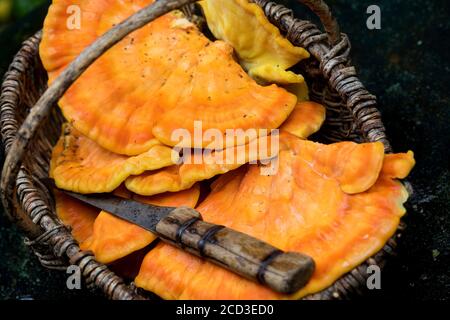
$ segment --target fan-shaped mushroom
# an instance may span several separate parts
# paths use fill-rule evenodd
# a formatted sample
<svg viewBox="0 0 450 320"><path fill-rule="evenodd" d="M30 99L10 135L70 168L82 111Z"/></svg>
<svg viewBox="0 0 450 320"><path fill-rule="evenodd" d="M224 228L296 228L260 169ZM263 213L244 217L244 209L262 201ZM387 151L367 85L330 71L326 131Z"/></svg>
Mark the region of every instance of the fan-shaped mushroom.
<svg viewBox="0 0 450 320"><path fill-rule="evenodd" d="M58 191L54 191L54 194L56 202L56 211L58 216L65 225L70 226L73 237L80 243L86 240L92 235L94 222L99 213L98 209L85 204Z"/></svg>
<svg viewBox="0 0 450 320"><path fill-rule="evenodd" d="M81 244L81 249L93 251L97 260L103 263L110 263L126 256L133 252L144 248L151 243L157 238L154 234L138 226L116 217L105 211L102 211L95 220L92 235ZM200 193L199 185L195 185L190 189L179 192L161 194L151 197L147 197L131 195L134 200L141 202L155 205L176 207L181 206L194 207L197 203Z"/></svg>
<svg viewBox="0 0 450 320"><path fill-rule="evenodd" d="M197 149L183 155L181 164L154 171L148 171L140 175L129 177L125 182L125 186L131 191L137 194L149 196L165 192L174 192L187 189L199 181L203 181L238 168L246 163L264 160L270 161L270 159L275 158L278 152L278 134L272 136L264 137L254 140L247 144L216 151L202 150Z"/></svg>
<svg viewBox="0 0 450 320"><path fill-rule="evenodd" d="M324 107L317 103L309 101L302 101L297 104L294 110L287 120L283 124L280 128L280 130L288 132L302 139L305 139L319 130L325 120L326 115L326 111Z"/></svg>
<svg viewBox="0 0 450 320"><path fill-rule="evenodd" d="M258 160L263 160L270 159L276 156L278 146L274 146L271 137L262 137L251 142L244 146L228 148L224 150L211 152L207 156L203 153L192 153L184 157L181 164L154 171L149 171L137 176L131 176L125 182L126 187L135 193L145 195L151 195L169 191L172 192L183 190L189 188L196 182L206 180L218 175L223 174L238 168L244 164ZM289 132L300 138L305 139L310 135L319 130L325 118L325 109L322 105L311 102L299 102L296 107L286 122L282 125L281 130Z"/></svg>
<svg viewBox="0 0 450 320"><path fill-rule="evenodd" d="M271 24L265 15L261 7L246 0L203 0L199 2L203 9L209 27L214 36L231 44L236 51L240 62L253 78L268 83L288 84L305 82L303 77L287 70L301 60L309 57L309 53L305 49L293 46L290 41L283 37L277 27Z"/></svg>
<svg viewBox="0 0 450 320"><path fill-rule="evenodd" d="M321 290L329 286L341 276L381 249L385 243L394 233L405 210L403 204L408 196L406 189L395 178L404 176L414 166L410 156L385 156L383 167L371 164L379 161L378 144L359 145L349 142L338 143L328 146L301 140L286 133L282 135L283 147L279 155L279 172L273 176L260 175L258 166L250 165L222 176L213 184L212 193L197 207L205 220L231 227L264 240L284 250L303 252L313 257L316 263L316 271L306 287L293 295L281 295L223 269L164 244L158 244L156 248L147 254L135 283L139 286L168 299L295 299ZM364 171L358 169L359 174L377 177L376 182L371 178L366 181L354 178L348 166L349 162L359 168L369 164ZM343 192L350 186L364 192L353 194ZM342 182L341 178L348 173L348 177Z"/></svg>
<svg viewBox="0 0 450 320"><path fill-rule="evenodd" d="M120 154L137 155L147 151L159 141L172 146L180 143L171 136L178 129L186 129L194 136L194 121L201 121L204 131L213 128L225 134L226 129L240 128L271 129L278 128L291 113L296 103L296 97L276 85L261 86L248 76L238 63L233 60L233 47L221 41L211 42L191 23L177 11L161 17L125 38L99 58L68 90L59 103L65 116L76 129L106 149ZM40 54L51 81L86 47L100 35L144 6L151 4L154 0L126 1L103 0L99 1L79 0L76 4L81 12L80 28L67 29L67 7L74 4L69 0L53 1L44 25ZM194 146L193 139L189 139L184 146L189 147ZM225 145L233 146L234 140Z"/></svg>
<svg viewBox="0 0 450 320"><path fill-rule="evenodd" d="M89 250L93 251L97 260L103 263L110 263L120 259L147 246L155 240L156 236L150 232L126 221L116 217L105 211L101 211L72 198L60 192L55 192L57 214L64 223L72 228L72 233L75 239L80 243L80 247L84 250ZM179 207L180 206L195 207L200 195L199 185L195 185L190 189L175 193L167 193L158 195L151 197L146 197L134 195L122 187L114 192L116 195L127 198L131 198L137 201L154 205Z"/></svg>
<svg viewBox="0 0 450 320"><path fill-rule="evenodd" d="M81 193L97 193L110 192L119 187L122 182L131 175L140 174L148 170L154 170L173 165L178 160L171 148L158 144L153 146L146 152L137 156L127 156L113 153L103 148L68 125L64 125L63 134L53 151L51 163L51 174L54 179L57 186L63 189Z"/></svg>

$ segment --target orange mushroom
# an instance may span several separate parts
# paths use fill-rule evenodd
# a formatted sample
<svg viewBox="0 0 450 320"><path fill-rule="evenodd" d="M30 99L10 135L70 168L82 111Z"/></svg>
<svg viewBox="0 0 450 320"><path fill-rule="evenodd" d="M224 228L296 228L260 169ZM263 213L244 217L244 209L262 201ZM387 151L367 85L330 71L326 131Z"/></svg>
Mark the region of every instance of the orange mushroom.
<svg viewBox="0 0 450 320"><path fill-rule="evenodd" d="M206 155L202 151L198 152L193 152L188 155L183 157L181 164L154 171L149 171L137 176L131 176L125 182L126 187L134 193L145 195L152 195L168 191L174 192L190 188L195 182L206 180L218 175L223 174L238 168L244 164L261 160L266 160L274 158L278 153L276 142L269 136L253 140L244 146L228 148L224 150L211 152ZM280 128L283 131L289 132L300 138L305 139L310 135L319 130L325 118L325 109L322 105L311 102L299 102L296 107L288 119Z"/></svg>
<svg viewBox="0 0 450 320"><path fill-rule="evenodd" d="M194 136L194 121L201 121L204 131L213 128L225 135L226 129L277 129L291 113L297 100L294 95L275 85L261 86L251 79L233 58L233 48L222 41L211 42L191 23L178 12L172 12L161 17L126 37L103 55L76 81L59 102L64 115L76 129L106 149L119 154L138 155L147 151L159 141L167 145L176 145L180 142L172 137L176 130L185 129ZM67 8L75 4L72 0L53 1L45 21L40 49L40 56L52 82L81 51L107 30L154 0L122 1L105 0L99 1L80 0L75 3L81 14L79 26L67 26L68 17ZM189 139L184 146L189 147L194 146L193 139ZM233 146L235 141L230 141L226 146Z"/></svg>
<svg viewBox="0 0 450 320"><path fill-rule="evenodd" d="M287 120L283 124L280 128L280 130L288 132L302 139L305 139L319 130L325 120L326 114L326 109L320 104L314 102L308 101L302 101L298 102L294 110Z"/></svg>
<svg viewBox="0 0 450 320"><path fill-rule="evenodd" d="M122 182L131 175L136 175L148 170L156 170L164 167L173 165L178 160L177 156L173 153L171 148L160 145L155 145L146 152L140 155L132 157L116 154L106 150L68 125L64 125L63 134L53 151L51 163L51 175L55 181L56 185L60 188L80 193L97 193L110 192L119 187Z"/></svg>
<svg viewBox="0 0 450 320"><path fill-rule="evenodd" d="M386 155L385 160L381 173L389 177L402 179L406 178L409 174L412 168L415 164L414 154L411 150L406 153L390 154Z"/></svg>
<svg viewBox="0 0 450 320"><path fill-rule="evenodd" d="M228 226L266 241L284 250L303 252L313 257L316 263L316 270L306 287L292 295L282 295L193 256L161 243L146 256L135 282L138 286L155 293L166 299L297 299L322 290L329 286L340 277L380 250L395 231L405 211L403 204L409 195L401 183L395 180L411 169L414 163L404 161L401 166L392 163L399 163L397 157L389 156L382 158L383 168L371 164L379 161L378 144L357 145L348 141L327 146L299 139L285 132L281 138L283 146L279 155L279 171L273 176L261 175L258 166L250 165L222 176L212 185L212 193L197 207L205 220ZM356 179L347 165L349 162L359 168L368 163L365 171L357 169L361 175L378 177L369 185L372 178L364 180ZM354 194L343 192L350 186L365 192ZM358 155L353 160L352 153Z"/></svg>
<svg viewBox="0 0 450 320"><path fill-rule="evenodd" d="M70 226L73 237L80 243L86 240L92 235L94 222L100 212L97 208L87 205L82 202L55 190L54 192L56 204L56 211L57 215L65 225Z"/></svg>
<svg viewBox="0 0 450 320"><path fill-rule="evenodd" d="M56 191L55 193L57 214L64 223L72 228L72 233L75 239L80 243L80 247L84 250L90 250L94 252L96 259L100 262L108 264L128 256L130 254L146 247L153 242L156 238L154 234L133 224L114 216L109 213L87 205L60 192ZM151 197L146 197L134 195L122 187L114 192L117 196L131 198L140 202L161 206L167 206L176 207L180 206L195 207L199 198L200 192L199 185L195 185L190 189L175 193L167 193L158 195Z"/></svg>
<svg viewBox="0 0 450 320"><path fill-rule="evenodd" d="M184 154L179 165L169 167L154 171L149 171L137 176L131 176L125 182L126 188L137 194L149 196L165 192L175 192L187 189L199 181L206 180L238 168L243 165L250 162L255 163L260 160L264 160L269 161L277 156L278 148L278 134L257 139L245 145L215 151L198 149L194 150L184 150L189 153Z"/></svg>
<svg viewBox="0 0 450 320"><path fill-rule="evenodd" d="M147 246L157 238L154 234L138 226L116 217L105 211L102 211L95 220L92 235L79 246L84 250L90 250L94 252L96 259L100 262L107 264L120 259ZM157 195L153 197L131 196L134 200L145 203L162 206L168 206L175 207L180 206L195 207L200 194L199 186L196 185L190 189L175 193L168 193Z"/></svg>

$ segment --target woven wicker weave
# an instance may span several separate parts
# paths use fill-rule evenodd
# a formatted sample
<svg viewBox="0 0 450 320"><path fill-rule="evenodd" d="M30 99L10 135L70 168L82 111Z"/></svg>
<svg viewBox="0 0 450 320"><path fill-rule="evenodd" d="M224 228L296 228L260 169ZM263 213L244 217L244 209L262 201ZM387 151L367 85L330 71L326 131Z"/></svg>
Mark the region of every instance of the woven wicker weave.
<svg viewBox="0 0 450 320"><path fill-rule="evenodd" d="M145 299L132 284L127 284L105 266L97 262L92 253L81 251L69 230L56 216L51 192L40 183L40 179L47 177L51 150L59 137L63 119L55 103L68 87L97 57L79 57L78 65L63 82L52 86L55 90L47 92L47 76L39 59L38 48L41 37L40 31L25 42L15 57L3 81L0 100L1 114L1 133L7 156L1 182L3 204L9 216L25 232L27 242L44 266L51 269L65 270L68 265L78 265L88 286L99 288L111 299ZM376 107L376 97L370 94L356 76L355 68L351 66L349 61L350 45L347 36L339 32L339 28L327 5L322 0L300 0L321 18L325 33L321 31L311 22L294 18L291 10L268 0L253 0L262 7L269 20L278 27L294 45L306 48L313 57L300 65L310 87L312 100L324 104L327 108L327 120L319 135L326 141L339 141L348 140L369 142L382 141L387 152L392 152L379 113ZM346 298L363 292L366 285L368 265L377 265L382 267L386 258L394 253L396 238L400 236L400 227L398 233L389 240L383 249L364 263L345 275L324 291L307 297L305 299L327 299ZM174 8L182 7L187 14L194 13L193 0L161 0L151 8L146 8L146 15L137 13L127 27L119 25L108 35L102 37L102 49L95 43L97 56L132 31Z"/></svg>

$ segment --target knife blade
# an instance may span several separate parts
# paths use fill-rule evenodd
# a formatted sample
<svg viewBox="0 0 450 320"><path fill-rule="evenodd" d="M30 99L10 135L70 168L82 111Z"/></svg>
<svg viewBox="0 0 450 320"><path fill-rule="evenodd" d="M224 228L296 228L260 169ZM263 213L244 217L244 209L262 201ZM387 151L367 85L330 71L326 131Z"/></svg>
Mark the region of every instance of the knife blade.
<svg viewBox="0 0 450 320"><path fill-rule="evenodd" d="M236 273L246 278L257 282L281 293L293 293L304 287L311 277L315 268L314 260L307 255L295 252L284 252L262 241L243 233L228 228L203 221L199 212L191 208L183 207L164 207L146 204L130 199L121 198L111 194L81 194L59 189L58 190L78 200L105 211L131 223L135 224L155 234L166 242ZM52 180L46 178L45 185L57 188Z"/></svg>

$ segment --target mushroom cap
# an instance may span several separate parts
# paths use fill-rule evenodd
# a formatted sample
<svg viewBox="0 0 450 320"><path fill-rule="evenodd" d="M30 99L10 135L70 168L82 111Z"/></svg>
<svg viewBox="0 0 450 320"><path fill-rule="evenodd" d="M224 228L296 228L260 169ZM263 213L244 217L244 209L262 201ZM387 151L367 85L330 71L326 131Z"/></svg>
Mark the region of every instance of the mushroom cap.
<svg viewBox="0 0 450 320"><path fill-rule="evenodd" d="M308 101L302 101L298 102L294 110L289 117L283 124L280 128L281 131L285 131L290 133L302 139L306 139L310 136L318 131L321 127L325 120L326 114L326 110L324 106L320 104L314 102Z"/></svg>
<svg viewBox="0 0 450 320"><path fill-rule="evenodd" d="M59 103L64 115L75 128L107 150L120 154L138 155L147 151L159 141L172 146L180 142L171 136L178 129L185 129L194 137L194 121L201 121L204 131L213 128L225 134L226 129L240 128L271 129L278 128L295 108L296 96L275 85L261 86L248 76L238 63L233 60L233 47L221 41L211 42L191 23L178 12L172 12L161 17L129 35L109 50L88 68L84 74L70 87ZM154 0L126 1L103 0L99 1L80 0L75 3L81 11L80 28L68 29L67 7L75 4L70 0L53 1L44 24L43 38L40 47L41 58L52 82L82 50L111 28ZM194 146L192 139L183 146Z"/></svg>
<svg viewBox="0 0 450 320"><path fill-rule="evenodd" d="M282 86L285 88L285 89L297 96L297 101L300 102L308 101L310 100L309 93L309 89L307 84L306 81L301 83L296 84L296 83Z"/></svg>
<svg viewBox="0 0 450 320"><path fill-rule="evenodd" d="M107 264L120 259L151 244L158 236L136 225L114 216L106 211L102 211L95 220L91 237L85 240L80 246L83 250L91 250L99 262ZM200 192L199 185L195 185L190 189L175 193L169 193L161 194L151 197L137 196L130 193L122 191L121 195L135 200L141 202L154 205L175 207L184 206L194 208L199 198Z"/></svg>
<svg viewBox="0 0 450 320"><path fill-rule="evenodd" d="M92 235L94 222L100 212L97 208L90 206L63 193L54 189L54 193L56 205L56 211L57 215L65 225L70 226L73 237L80 243L81 243L87 239Z"/></svg>
<svg viewBox="0 0 450 320"><path fill-rule="evenodd" d="M245 164L250 162L255 163L261 160L269 160L276 157L278 150L278 134L275 134L253 140L249 143L243 145L215 151L211 150L193 149L185 150L180 164L154 171L148 171L140 175L134 176L130 176L125 182L126 188L137 194L149 196L165 192L175 192L187 189L197 182L209 179L236 169Z"/></svg>
<svg viewBox="0 0 450 320"><path fill-rule="evenodd" d="M265 15L261 7L246 0L202 0L200 2L209 27L214 36L231 44L236 51L240 62L252 77L262 82L284 84L301 83L305 82L302 76L286 70L296 64L301 60L310 57L309 53L303 48L294 46L291 42L282 36L278 28L271 24Z"/></svg>
<svg viewBox="0 0 450 320"><path fill-rule="evenodd" d="M156 239L155 235L148 231L124 220L120 219L105 211L100 210L70 197L56 190L55 194L57 214L64 224L71 227L73 236L80 244L81 249L93 251L97 260L102 263L108 264L128 256L130 254L146 247ZM113 192L118 196L133 199L140 202L161 206L169 206L176 207L180 206L195 207L199 198L200 192L199 185L195 185L190 189L175 193L167 193L158 195L151 197L138 196L133 194L122 187Z"/></svg>
<svg viewBox="0 0 450 320"><path fill-rule="evenodd" d="M252 141L244 145L228 148L224 150L198 153L193 151L190 158L184 157L184 162L179 165L174 165L178 156L171 148L160 145L155 145L148 151L141 155L132 157L121 155L108 151L66 124L63 129L63 134L53 150L51 164L51 176L55 179L57 186L63 189L83 193L95 193L110 192L119 187L121 183L125 181L127 188L135 193L148 196L166 192L174 192L191 188L197 181L202 181L235 169L246 163L271 158L276 155L275 151L270 149L270 145L273 140L268 137L261 137L254 140L250 135L247 139ZM310 102L299 102L296 107L281 129L292 133L304 139L319 129L324 120L325 109L321 105ZM267 138L267 151L261 143ZM207 162L206 156L210 153L212 161ZM202 161L197 165L199 156ZM239 158L244 154L246 158ZM223 160L221 162L213 159Z"/></svg>
<svg viewBox="0 0 450 320"><path fill-rule="evenodd" d="M381 173L388 177L401 179L405 179L409 174L412 169L415 165L414 153L411 150L406 153L389 154L385 156L385 160L382 169Z"/></svg>
<svg viewBox="0 0 450 320"><path fill-rule="evenodd" d="M291 295L283 295L245 279L217 266L164 244L158 244L145 258L135 282L140 287L153 292L167 299L297 299L322 290L381 249L397 228L401 217L405 212L403 205L408 196L406 189L395 178L403 175L404 170L397 171L389 169L389 174L379 168L368 166L367 171L379 178L363 192L355 194L345 193L337 171L347 167L341 163L352 162L350 154L342 154L350 147L365 150L366 158L357 157L355 161L372 162L371 158L379 156L374 152L370 152L365 146L347 142L326 146L303 140L284 134L283 140L288 147L281 150L279 156L279 169L276 175L270 176L261 175L258 165L249 165L221 176L212 186L212 193L197 207L206 221L227 226L261 239L283 250L301 252L309 255L315 260L316 269L311 280L303 289ZM384 168L399 168L391 162L400 160L389 156L384 158Z"/></svg>
<svg viewBox="0 0 450 320"><path fill-rule="evenodd" d="M131 175L140 174L148 170L154 170L173 165L178 160L177 155L172 152L172 148L158 144L153 146L146 152L137 156L127 156L113 153L103 148L67 124L63 128L63 134L53 151L51 163L51 175L59 188L80 193L98 193L111 192L120 186L122 182Z"/></svg>
<svg viewBox="0 0 450 320"><path fill-rule="evenodd" d="M281 149L289 150L295 154L301 154L301 157L317 170L326 176L337 181L342 191L348 194L360 193L369 189L377 180L381 170L385 156L384 151L384 145L380 142L358 144L353 142L343 142L327 145L301 140L286 132L280 140Z"/></svg>
<svg viewBox="0 0 450 320"><path fill-rule="evenodd" d="M137 176L131 176L125 182L126 187L131 191L137 194L147 195L151 195L169 191L174 192L190 188L194 183L212 178L238 168L246 163L270 159L276 156L279 146L274 143L278 142L267 136L256 139L248 139L252 141L244 146L231 147L224 150L211 152L211 159L218 159L223 161L208 161L208 157L205 153L193 151L188 157L184 156L181 164L168 167L153 171L149 171ZM311 102L299 102L290 116L280 129L293 134L300 138L305 139L312 134L319 130L325 118L325 109L322 105Z"/></svg>

